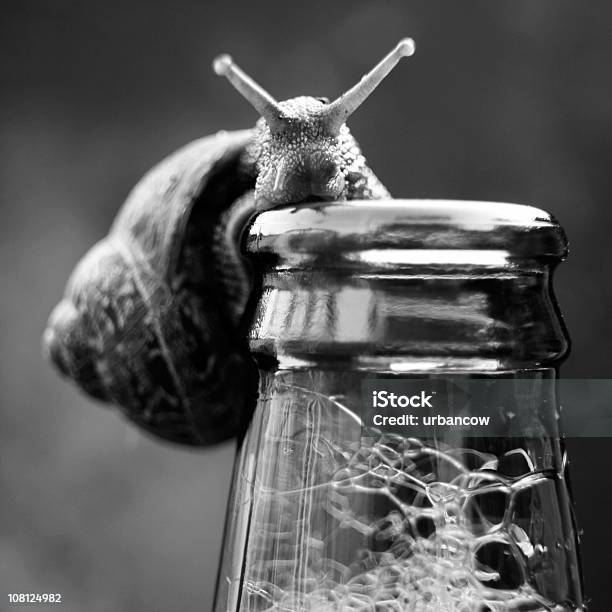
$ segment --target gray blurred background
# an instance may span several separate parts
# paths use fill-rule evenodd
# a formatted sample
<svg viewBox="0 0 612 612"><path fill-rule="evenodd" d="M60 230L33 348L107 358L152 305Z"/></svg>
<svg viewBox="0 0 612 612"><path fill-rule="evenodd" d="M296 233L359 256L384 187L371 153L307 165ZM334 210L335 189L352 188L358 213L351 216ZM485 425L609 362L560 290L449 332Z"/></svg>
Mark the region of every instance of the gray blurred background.
<svg viewBox="0 0 612 612"><path fill-rule="evenodd" d="M337 96L406 34L416 38L417 55L400 66L350 121L372 167L395 195L501 200L537 204L553 212L568 230L572 254L556 275L556 290L573 339L573 351L562 372L569 377L611 377L611 268L612 70L612 4L606 1L536 0L475 1L399 0L311 2L107 1L103 2L3 0L0 24L0 173L0 254L2 263L0 407L0 609L5 609L7 592L62 592L65 611L207 611L211 604L233 453L232 444L195 453L153 441L130 429L113 411L95 405L58 378L40 358L39 338L49 311L59 298L72 267L91 244L103 236L128 190L150 166L187 141L216 130L250 126L257 119L251 107L209 69L212 57L225 50L280 100L300 94ZM584 529L583 554L586 589L596 612L612 609L609 569L612 562L612 440L582 440L569 443L579 524Z"/></svg>

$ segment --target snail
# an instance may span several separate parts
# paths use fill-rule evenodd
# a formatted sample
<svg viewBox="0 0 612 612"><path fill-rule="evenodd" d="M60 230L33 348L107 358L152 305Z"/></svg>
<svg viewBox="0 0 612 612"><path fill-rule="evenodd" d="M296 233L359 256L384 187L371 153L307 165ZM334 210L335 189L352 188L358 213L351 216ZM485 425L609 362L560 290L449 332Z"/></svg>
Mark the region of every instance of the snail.
<svg viewBox="0 0 612 612"><path fill-rule="evenodd" d="M61 374L74 380L89 396L116 404L130 420L157 437L183 444L205 446L239 435L250 415L257 389L257 369L247 350L248 305L255 289L253 274L239 247L243 230L257 213L277 206L329 200L385 198L389 193L368 166L345 122L401 59L415 52L412 39L404 39L353 87L334 101L306 96L279 102L252 80L226 55L218 56L213 65L216 74L225 76L262 116L252 129L219 133L198 139L178 150L150 170L130 192L105 239L94 245L78 264L68 282L63 300L52 311L43 339L44 350Z"/></svg>

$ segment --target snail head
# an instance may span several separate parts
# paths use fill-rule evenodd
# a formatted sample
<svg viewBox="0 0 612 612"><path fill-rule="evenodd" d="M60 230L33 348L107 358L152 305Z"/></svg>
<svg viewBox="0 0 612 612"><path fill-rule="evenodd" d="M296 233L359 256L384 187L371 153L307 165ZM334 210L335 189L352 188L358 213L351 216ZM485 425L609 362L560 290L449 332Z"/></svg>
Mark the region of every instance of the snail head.
<svg viewBox="0 0 612 612"><path fill-rule="evenodd" d="M229 55L221 55L215 59L213 66L216 73L226 77L231 83L252 105L262 117L257 126L257 158L256 204L260 210L283 204L300 202L306 200L322 200L343 199L346 182L346 150L342 145L348 135L346 121L369 96L402 58L414 54L414 43L411 38L404 39L355 85L331 103L327 99L307 96L297 97L279 103L235 64Z"/></svg>

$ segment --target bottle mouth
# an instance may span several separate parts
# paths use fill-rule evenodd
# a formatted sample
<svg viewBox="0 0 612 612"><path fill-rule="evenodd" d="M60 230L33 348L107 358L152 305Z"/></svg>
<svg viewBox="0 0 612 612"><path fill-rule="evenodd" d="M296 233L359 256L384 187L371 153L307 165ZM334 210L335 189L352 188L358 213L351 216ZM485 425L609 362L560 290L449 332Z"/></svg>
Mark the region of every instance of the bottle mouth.
<svg viewBox="0 0 612 612"><path fill-rule="evenodd" d="M560 261L567 255L567 239L561 226L548 212L532 206L499 202L410 199L384 199L309 203L284 207L260 213L251 226L246 236L246 251L256 258L273 256L278 264L330 266L346 263L362 264L369 267L380 265L407 265L508 267L526 259L546 261L550 264Z"/></svg>

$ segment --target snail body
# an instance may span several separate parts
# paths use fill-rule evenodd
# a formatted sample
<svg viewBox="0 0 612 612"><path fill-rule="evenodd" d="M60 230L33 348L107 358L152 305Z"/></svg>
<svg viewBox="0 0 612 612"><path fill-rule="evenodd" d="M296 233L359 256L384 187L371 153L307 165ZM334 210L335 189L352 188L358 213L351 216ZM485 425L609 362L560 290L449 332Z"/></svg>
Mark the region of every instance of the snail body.
<svg viewBox="0 0 612 612"><path fill-rule="evenodd" d="M367 165L359 147L344 122L403 56L413 53L412 41L404 40L355 86L334 102L304 96L279 103L241 71L227 55L217 59L214 65L262 115L253 129L218 133L195 141L176 151L149 171L132 190L107 235L84 256L69 279L64 297L50 316L43 342L45 351L60 372L93 397L116 404L129 419L152 434L177 443L204 446L238 435L246 425L256 395L257 371L247 349L248 308L253 292L252 272L240 252L240 234L256 213L277 206L317 200L388 198L388 192Z"/></svg>

